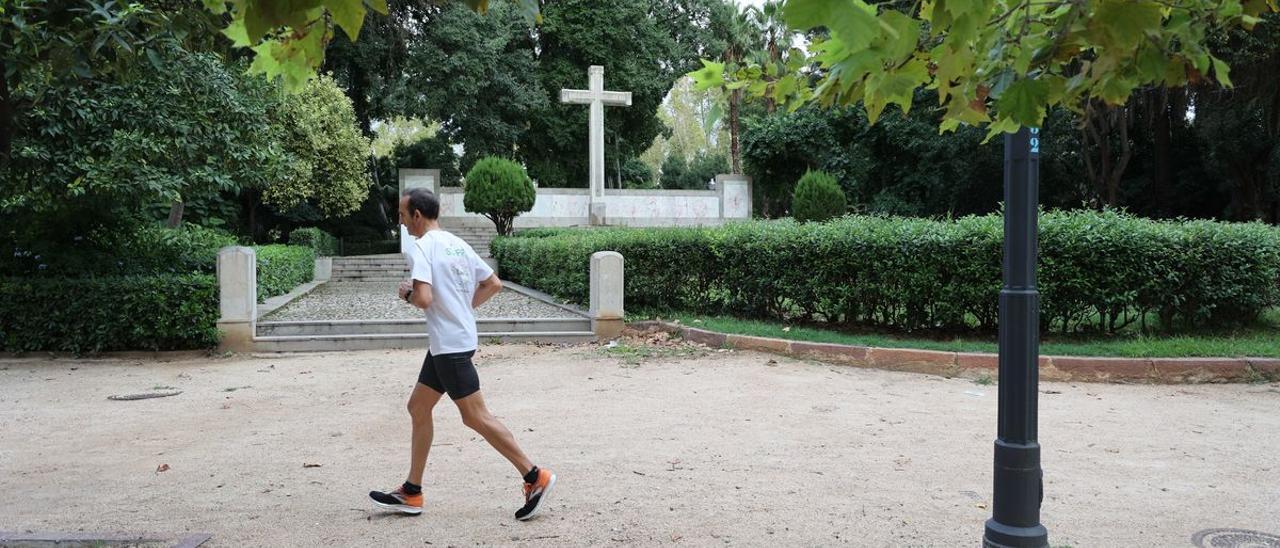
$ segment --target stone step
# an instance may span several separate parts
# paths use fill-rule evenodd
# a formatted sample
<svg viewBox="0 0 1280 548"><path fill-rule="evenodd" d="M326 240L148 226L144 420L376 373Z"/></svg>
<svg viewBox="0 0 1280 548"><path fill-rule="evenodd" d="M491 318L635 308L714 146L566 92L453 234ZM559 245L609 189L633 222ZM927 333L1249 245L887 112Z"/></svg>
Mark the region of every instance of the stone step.
<svg viewBox="0 0 1280 548"><path fill-rule="evenodd" d="M429 337L424 333L419 334L382 334L315 336L275 336L255 337L254 342L255 352L308 352L397 349L417 348L426 349ZM558 331L554 332L502 332L480 333L481 342L532 342L558 344L577 344L595 341L595 335L589 331Z"/></svg>
<svg viewBox="0 0 1280 548"><path fill-rule="evenodd" d="M333 272L366 270L375 271L400 271L408 269L408 265L404 263L394 265L362 265L356 264L334 265L330 268Z"/></svg>
<svg viewBox="0 0 1280 548"><path fill-rule="evenodd" d="M402 258L397 260L367 260L347 261L335 259L332 264L335 268L340 267L401 267L406 265L406 260Z"/></svg>
<svg viewBox="0 0 1280 548"><path fill-rule="evenodd" d="M393 254L369 255L345 256L333 257L334 263L345 262L388 262L403 261L403 256L399 253Z"/></svg>
<svg viewBox="0 0 1280 548"><path fill-rule="evenodd" d="M332 275L330 281L353 282L398 282L406 279L407 275L354 275L344 276Z"/></svg>
<svg viewBox="0 0 1280 548"><path fill-rule="evenodd" d="M353 267L333 268L330 272L334 275L350 275L354 276L369 275L385 275L408 274L410 270L402 266L395 268L359 268Z"/></svg>
<svg viewBox="0 0 1280 548"><path fill-rule="evenodd" d="M397 320L318 320L296 321L262 321L257 324L258 337L297 336L371 335L376 334L401 334L414 335L423 333L426 328L424 319L401 319ZM477 320L478 333L518 333L579 332L592 330L589 318L486 318Z"/></svg>

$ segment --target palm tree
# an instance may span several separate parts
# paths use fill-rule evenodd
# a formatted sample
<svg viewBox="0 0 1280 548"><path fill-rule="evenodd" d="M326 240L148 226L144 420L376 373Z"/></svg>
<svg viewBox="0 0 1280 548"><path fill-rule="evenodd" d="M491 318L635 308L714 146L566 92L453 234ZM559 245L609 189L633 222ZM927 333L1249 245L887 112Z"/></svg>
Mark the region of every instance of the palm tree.
<svg viewBox="0 0 1280 548"><path fill-rule="evenodd" d="M712 32L725 45L719 59L726 64L726 71L736 70L745 60L751 51L761 43L759 29L752 23L750 9L740 11L735 4L724 2L715 8L712 15ZM734 89L728 95L728 105L730 144L731 171L736 174L741 173L740 139L740 107L742 100L742 93L740 89Z"/></svg>
<svg viewBox="0 0 1280 548"><path fill-rule="evenodd" d="M788 28L782 17L782 2L778 0L767 0L760 7L750 6L744 11L750 23L759 35L764 50L753 51L752 60L763 67L767 64L772 64L781 72L784 67L785 53L790 49L792 32ZM772 113L776 108L776 102L771 96L765 96L765 104L767 112Z"/></svg>

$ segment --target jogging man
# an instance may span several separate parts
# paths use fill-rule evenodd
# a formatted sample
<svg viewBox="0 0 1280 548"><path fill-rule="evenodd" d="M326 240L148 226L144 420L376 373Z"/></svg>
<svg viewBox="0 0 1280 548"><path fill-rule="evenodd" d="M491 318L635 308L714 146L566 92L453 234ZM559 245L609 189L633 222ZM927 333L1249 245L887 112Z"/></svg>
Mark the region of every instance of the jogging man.
<svg viewBox="0 0 1280 548"><path fill-rule="evenodd" d="M408 403L412 424L411 460L407 479L402 485L388 492L371 491L369 495L376 505L408 514L421 514L423 505L422 479L433 437L432 411L445 392L459 408L463 424L474 430L515 466L524 481L525 504L514 514L517 520L531 519L544 503L556 480L555 474L534 465L521 449L510 431L489 412L481 395L478 374L471 360L478 346L477 328L473 310L501 291L502 283L490 267L460 238L441 229L438 223L439 203L435 195L426 189L411 189L401 197L399 208L400 222L416 240L409 253L412 280L401 283L399 297L425 311L429 341L429 350Z"/></svg>

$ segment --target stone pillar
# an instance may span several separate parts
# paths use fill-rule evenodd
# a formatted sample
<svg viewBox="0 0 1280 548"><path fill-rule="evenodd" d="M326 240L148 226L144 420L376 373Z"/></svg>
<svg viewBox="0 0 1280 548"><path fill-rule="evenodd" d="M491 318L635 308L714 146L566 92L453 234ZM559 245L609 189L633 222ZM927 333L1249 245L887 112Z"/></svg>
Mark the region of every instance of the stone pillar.
<svg viewBox="0 0 1280 548"><path fill-rule="evenodd" d="M327 281L331 279L332 263L332 257L316 257L313 275L313 280L318 281Z"/></svg>
<svg viewBox="0 0 1280 548"><path fill-rule="evenodd" d="M589 224L593 226L603 226L607 224L606 211L606 203L602 201L598 202L594 201L590 203L589 218Z"/></svg>
<svg viewBox="0 0 1280 548"><path fill-rule="evenodd" d="M601 251L593 254L590 260L590 307L589 311L592 321L592 329L599 340L616 338L622 332L624 325L624 260L622 255L613 251Z"/></svg>
<svg viewBox="0 0 1280 548"><path fill-rule="evenodd" d="M414 188L425 188L433 192L439 201L441 199L440 186L440 169L411 169L405 168L398 170L398 184L397 205L400 197L408 190ZM408 233L404 226L400 225L397 216L397 227L399 234L401 255L407 255L414 240ZM447 216L442 207L441 217Z"/></svg>
<svg viewBox="0 0 1280 548"><path fill-rule="evenodd" d="M752 194L752 179L746 175L736 174L720 174L715 177L717 191L720 197L720 216L722 220L750 219L753 213Z"/></svg>
<svg viewBox="0 0 1280 548"><path fill-rule="evenodd" d="M219 351L243 352L253 350L253 340L256 328L257 297L256 274L256 255L254 250L248 247L233 246L222 248L219 252L217 262L217 278L219 286L220 310L220 318L217 323L220 334Z"/></svg>

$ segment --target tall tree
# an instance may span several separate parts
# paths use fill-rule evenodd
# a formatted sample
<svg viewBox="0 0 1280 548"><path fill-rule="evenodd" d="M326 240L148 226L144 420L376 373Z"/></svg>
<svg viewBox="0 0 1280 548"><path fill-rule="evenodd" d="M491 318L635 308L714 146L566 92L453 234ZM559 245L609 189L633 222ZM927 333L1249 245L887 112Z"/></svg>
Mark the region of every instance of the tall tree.
<svg viewBox="0 0 1280 548"><path fill-rule="evenodd" d="M404 84L411 46L416 43L421 30L434 24L445 7L431 0L389 0L387 16L376 15L368 17L363 29L354 40L344 34L334 38L327 47L322 72L330 73L351 99L357 120L366 136L372 136L372 120L387 119L405 112L404 106L395 101L402 96L388 92Z"/></svg>
<svg viewBox="0 0 1280 548"><path fill-rule="evenodd" d="M461 5L445 6L429 23L421 23L410 49L402 80L394 91L392 100L409 114L440 121L442 133L452 141L463 145L465 152L461 168L465 173L478 158L494 155L510 158L517 156L517 146L527 130L530 114L547 111L551 96L539 85L532 36L522 16L509 6L499 4L485 15L475 13Z"/></svg>
<svg viewBox="0 0 1280 548"><path fill-rule="evenodd" d="M724 2L717 5L712 18L712 31L717 39L723 43L723 50L719 59L731 70L737 70L752 52L762 44L761 29L754 25L752 11L740 10L735 3ZM743 91L739 86L727 90L726 95L728 122L728 128L730 136L730 166L733 173L742 173L740 144L741 114Z"/></svg>
<svg viewBox="0 0 1280 548"><path fill-rule="evenodd" d="M1227 178L1230 197L1228 217L1239 220L1266 220L1280 223L1280 86L1276 86L1276 75L1280 70L1280 14L1269 14L1252 33L1236 31L1225 37L1217 48L1233 68L1232 77L1236 86L1228 91L1200 85L1193 88L1196 128L1208 153L1209 167Z"/></svg>
<svg viewBox="0 0 1280 548"><path fill-rule="evenodd" d="M605 88L632 92L632 106L625 108L608 108L605 118L606 132L620 137L616 145L607 148L624 160L641 154L664 129L655 112L669 89L681 75L695 67L699 55L720 53L710 42L707 32L712 9L720 0L622 0L604 3L587 0L547 0L542 7L542 23L536 30L538 73L543 94L552 99L548 108L529 113L529 128L518 144L531 176L547 186L585 186L587 182L587 108L558 103L560 88L582 89L586 84L586 68L590 65L605 66Z"/></svg>
<svg viewBox="0 0 1280 548"><path fill-rule="evenodd" d="M212 20L202 10L180 3L157 2L144 4L108 2L101 4L88 0L13 0L0 3L0 119L0 164L8 159L15 130L14 123L23 111L39 107L58 95L46 92L69 81L90 78L127 77L139 61L160 65L160 50L199 35L208 36L207 32L198 32ZM23 86L30 92L17 92Z"/></svg>

